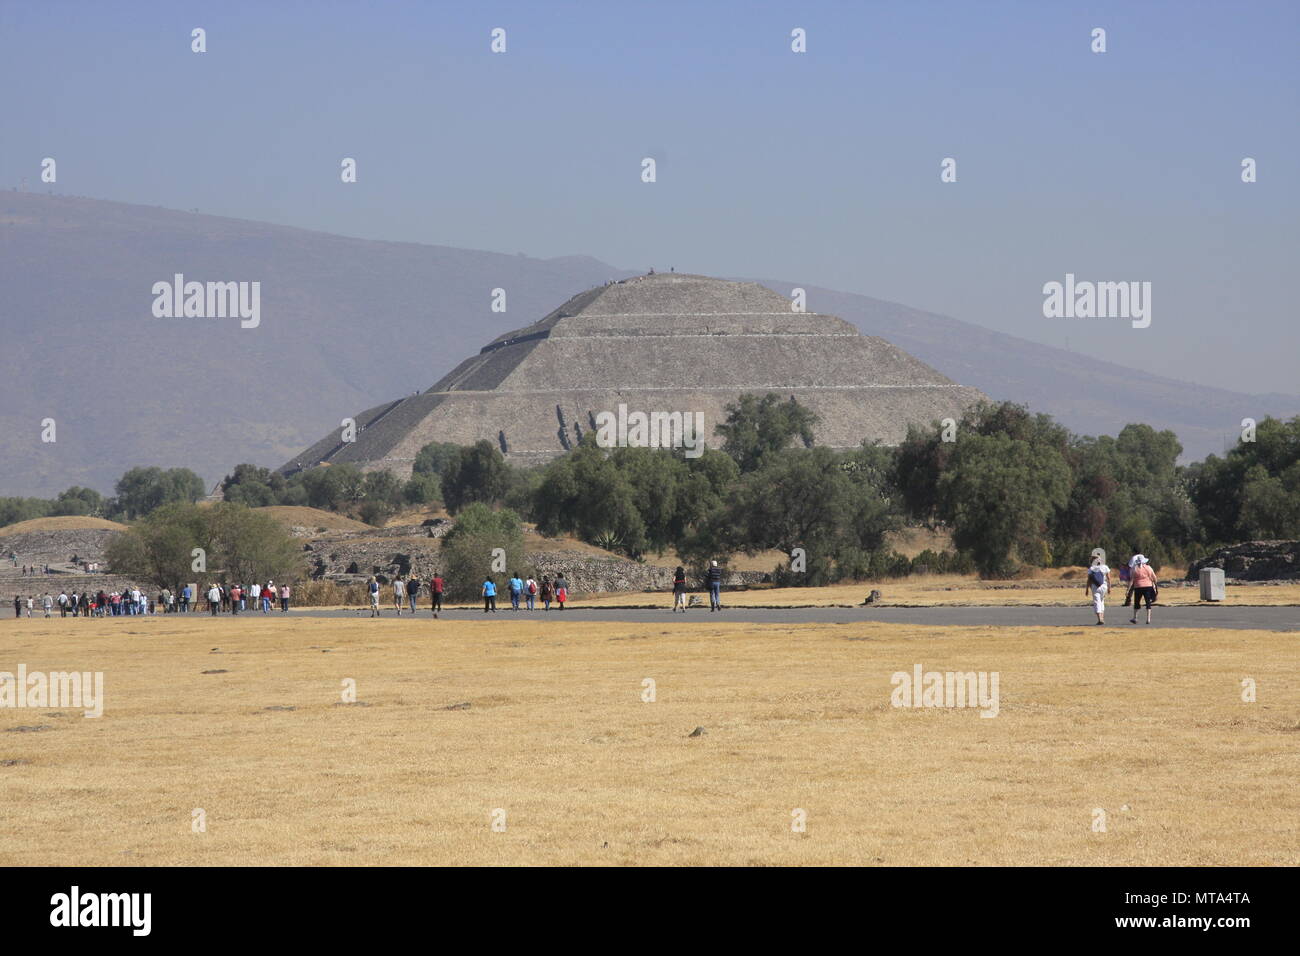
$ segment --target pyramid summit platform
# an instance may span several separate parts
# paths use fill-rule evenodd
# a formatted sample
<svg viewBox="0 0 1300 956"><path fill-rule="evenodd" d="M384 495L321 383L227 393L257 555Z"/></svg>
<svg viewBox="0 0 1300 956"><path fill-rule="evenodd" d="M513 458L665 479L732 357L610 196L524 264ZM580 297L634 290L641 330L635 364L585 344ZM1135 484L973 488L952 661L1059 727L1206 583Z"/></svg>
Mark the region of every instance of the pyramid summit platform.
<svg viewBox="0 0 1300 956"><path fill-rule="evenodd" d="M815 443L839 449L855 448L865 440L897 444L910 425L959 415L984 394L954 382L881 338L863 335L852 324L832 315L791 311L791 300L761 285L686 274L658 273L613 282L582 292L533 324L498 336L427 390L356 414L356 441L345 441L339 427L280 468L285 475L318 465L348 462L367 470L382 468L408 476L420 447L432 441L466 444L488 438L516 465L537 464L562 455L596 425L596 416L624 406L646 412L703 413L710 446L718 444L713 429L725 420L725 406L747 393L790 396L819 415Z"/></svg>

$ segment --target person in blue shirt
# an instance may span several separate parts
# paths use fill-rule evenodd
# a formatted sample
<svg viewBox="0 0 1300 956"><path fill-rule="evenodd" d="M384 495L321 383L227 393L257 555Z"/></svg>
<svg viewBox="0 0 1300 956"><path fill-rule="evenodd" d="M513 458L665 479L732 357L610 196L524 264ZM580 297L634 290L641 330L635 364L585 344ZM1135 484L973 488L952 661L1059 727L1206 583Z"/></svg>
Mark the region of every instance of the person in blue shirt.
<svg viewBox="0 0 1300 956"><path fill-rule="evenodd" d="M520 599L523 588L523 582L516 571L509 580L509 588L512 607L517 612L520 608Z"/></svg>
<svg viewBox="0 0 1300 956"><path fill-rule="evenodd" d="M485 579L482 588L482 593L484 597L485 604L484 609L485 613L496 611L496 586L490 576Z"/></svg>

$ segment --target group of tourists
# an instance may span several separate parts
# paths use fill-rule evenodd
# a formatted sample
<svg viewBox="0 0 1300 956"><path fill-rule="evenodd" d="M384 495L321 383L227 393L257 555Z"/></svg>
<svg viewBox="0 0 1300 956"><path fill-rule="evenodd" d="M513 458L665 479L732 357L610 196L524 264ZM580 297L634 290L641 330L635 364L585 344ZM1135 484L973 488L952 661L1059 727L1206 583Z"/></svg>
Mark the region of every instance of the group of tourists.
<svg viewBox="0 0 1300 956"><path fill-rule="evenodd" d="M156 613L157 608L162 606L163 598L161 594L154 598L135 586L128 586L120 590L100 591L93 593L84 591L79 594L76 590L62 590L56 596L46 592L38 599L34 596L22 597L16 594L13 600L15 617L22 616L24 609L27 617L32 617L35 610L41 610L45 617L52 617L56 609L61 617L78 617L130 616Z"/></svg>
<svg viewBox="0 0 1300 956"><path fill-rule="evenodd" d="M716 560L712 560L706 573L705 581L709 594L711 611L722 611L720 598L723 573ZM687 578L685 570L681 565L674 570L673 593L674 599L672 611L685 613L687 608L687 589L686 584Z"/></svg>
<svg viewBox="0 0 1300 956"><path fill-rule="evenodd" d="M128 586L120 590L90 592L62 591L56 596L46 593L39 597L14 595L13 604L15 617L31 616L39 609L48 619L57 610L60 617L95 617L190 613L199 607L192 586L186 585L177 592L165 587L154 596L135 586ZM281 613L287 613L290 605L290 586L284 583L277 588L272 580L265 585L238 585L210 584L204 593L210 614L227 613L236 614L260 606L263 614L269 614L278 597Z"/></svg>
<svg viewBox="0 0 1300 956"><path fill-rule="evenodd" d="M539 604L548 612L554 602L562 611L568 599L568 588L562 571L553 580L546 574L539 581L530 575L525 578L515 571L503 586L509 594L512 609L516 611L525 608L532 612ZM438 617L443 605L445 580L436 570L427 582L414 575L408 578L396 577L389 584L394 609L399 616L406 609L412 614L417 613L420 596L426 591L433 616ZM371 618L381 616L380 608L383 588L378 578L372 575L366 583ZM498 586L492 575L487 575L479 591L484 599L484 613L495 612Z"/></svg>
<svg viewBox="0 0 1300 956"><path fill-rule="evenodd" d="M154 596L137 587L92 593L61 592L56 597L46 594L39 598L14 596L14 616L32 616L35 610L50 618L56 609L63 616L114 616L165 613L195 613L206 609L210 615L260 610L269 615L278 600L280 613L289 613L291 586L270 581L265 584L242 585L213 582L200 589L187 584L175 592L165 587ZM495 613L499 586L508 594L512 610L564 609L570 597L564 572L536 577L515 572L500 586L490 573L480 587L485 613ZM385 584L391 593L392 606L399 617L405 610L414 615L425 593L434 618L443 610L445 580L437 570L426 581L416 575L398 576ZM705 576L712 611L721 611L720 595L723 573L717 561L712 561ZM674 612L687 608L687 576L683 567L677 566L673 580ZM384 587L377 576L371 575L365 585L372 617L380 616Z"/></svg>
<svg viewBox="0 0 1300 956"><path fill-rule="evenodd" d="M209 584L204 594L210 616L228 612L233 616L245 611L256 611L260 605L261 614L270 614L278 599L281 613L289 613L291 590L286 582L277 587L273 581L269 581L264 585L252 584L246 587L239 584L227 585L215 582ZM184 614L190 610L192 597L190 585L186 585L181 592L181 610Z"/></svg>
<svg viewBox="0 0 1300 956"><path fill-rule="evenodd" d="M405 608L413 615L417 612L419 598L423 591L428 591L430 607L434 617L438 617L441 610L445 585L444 578L435 570L427 582L423 581L416 574L404 579L399 575L390 583L394 609L399 617ZM372 618L380 616L381 585L377 577L372 575L366 584Z"/></svg>
<svg viewBox="0 0 1300 956"><path fill-rule="evenodd" d="M553 602L557 604L559 610L563 610L568 600L568 587L562 572L558 573L553 582L548 575L542 576L540 583L530 575L525 579L516 572L511 575L507 583L512 609L518 612L521 608L521 601L528 611L534 610L539 601L545 611L549 611ZM489 574L481 585L481 591L484 601L484 613L496 612L497 584Z"/></svg>
<svg viewBox="0 0 1300 956"><path fill-rule="evenodd" d="M1158 598L1157 577L1147 557L1139 553L1132 556L1127 564L1119 569L1119 582L1128 586L1123 606L1132 608L1133 613L1129 623L1137 624L1139 610L1145 603L1146 623L1152 623L1152 606ZM1087 572L1084 592L1090 594L1098 625L1104 625L1105 598L1110 589L1110 569L1105 563L1104 555L1096 554Z"/></svg>

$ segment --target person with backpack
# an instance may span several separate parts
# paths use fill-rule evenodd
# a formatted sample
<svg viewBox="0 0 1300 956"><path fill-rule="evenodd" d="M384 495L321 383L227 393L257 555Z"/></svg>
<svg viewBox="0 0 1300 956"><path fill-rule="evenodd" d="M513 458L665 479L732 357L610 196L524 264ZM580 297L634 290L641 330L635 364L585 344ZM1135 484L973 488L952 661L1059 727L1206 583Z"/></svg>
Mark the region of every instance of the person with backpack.
<svg viewBox="0 0 1300 956"><path fill-rule="evenodd" d="M531 611L535 609L535 602L538 589L538 584L531 574L524 582L524 590L527 610Z"/></svg>
<svg viewBox="0 0 1300 956"><path fill-rule="evenodd" d="M379 606L379 601L380 587L376 577L372 575L367 584L372 618L380 615Z"/></svg>
<svg viewBox="0 0 1300 956"><path fill-rule="evenodd" d="M492 612L496 613L496 585L490 576L486 577L482 587L482 594L484 598L484 613Z"/></svg>
<svg viewBox="0 0 1300 956"><path fill-rule="evenodd" d="M1152 620L1152 607L1158 596L1156 575L1149 562L1145 557L1140 556L1143 560L1132 569L1132 583L1131 587L1133 615L1130 622L1134 624L1138 623L1137 616L1141 603L1145 600L1146 614L1146 623L1150 624Z"/></svg>
<svg viewBox="0 0 1300 956"><path fill-rule="evenodd" d="M421 583L418 576L413 575L407 582L406 589L409 606L412 615L414 616L417 611L417 595L421 587Z"/></svg>
<svg viewBox="0 0 1300 956"><path fill-rule="evenodd" d="M430 582L431 596L431 602L433 615L436 619L442 607L442 599L444 588L444 580L436 569Z"/></svg>
<svg viewBox="0 0 1300 956"><path fill-rule="evenodd" d="M541 581L539 591L539 596L545 611L549 611L553 596L553 588L549 576L544 575Z"/></svg>
<svg viewBox="0 0 1300 956"><path fill-rule="evenodd" d="M674 602L673 609L674 614L679 608L684 614L686 609L686 575L683 566L678 566L674 572L673 587Z"/></svg>
<svg viewBox="0 0 1300 956"><path fill-rule="evenodd" d="M1085 594L1091 592L1092 600L1097 619L1096 625L1104 625L1104 600L1109 588L1109 568L1098 556L1087 572L1085 587Z"/></svg>
<svg viewBox="0 0 1300 956"><path fill-rule="evenodd" d="M564 608L568 597L567 590L567 585L563 573L558 573L554 584L556 601L561 612Z"/></svg>
<svg viewBox="0 0 1300 956"><path fill-rule="evenodd" d="M712 560L706 575L706 582L709 588L711 607L711 611L721 611L720 598L720 592L722 581L722 571L716 560Z"/></svg>

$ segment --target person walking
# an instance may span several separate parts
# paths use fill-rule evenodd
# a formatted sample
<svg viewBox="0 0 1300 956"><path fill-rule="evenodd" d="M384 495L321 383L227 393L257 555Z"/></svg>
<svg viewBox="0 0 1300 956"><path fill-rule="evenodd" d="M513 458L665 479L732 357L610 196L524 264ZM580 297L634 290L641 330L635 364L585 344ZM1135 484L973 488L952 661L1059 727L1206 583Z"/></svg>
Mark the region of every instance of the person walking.
<svg viewBox="0 0 1300 956"><path fill-rule="evenodd" d="M380 587L376 577L371 576L367 584L372 619L380 615L379 606L379 599Z"/></svg>
<svg viewBox="0 0 1300 956"><path fill-rule="evenodd" d="M1146 611L1146 623L1150 624L1152 620L1152 607L1158 596L1156 575L1150 564L1149 560L1139 555L1143 560L1132 569L1132 605L1133 615L1129 623L1136 624L1140 605L1144 600Z"/></svg>
<svg viewBox="0 0 1300 956"><path fill-rule="evenodd" d="M439 572L435 571L430 583L432 612L434 617L437 618L442 607L442 600L444 588L444 580Z"/></svg>
<svg viewBox="0 0 1300 956"><path fill-rule="evenodd" d="M399 576L393 580L393 588L394 606L399 617L401 614L405 600L405 586L402 578Z"/></svg>
<svg viewBox="0 0 1300 956"><path fill-rule="evenodd" d="M722 581L722 571L716 560L712 560L706 576L707 583L710 595L711 611L721 611L720 598L720 592Z"/></svg>
<svg viewBox="0 0 1300 956"><path fill-rule="evenodd" d="M678 566L674 572L673 589L674 600L673 613L680 609L684 614L686 609L686 575L683 566Z"/></svg>
<svg viewBox="0 0 1300 956"><path fill-rule="evenodd" d="M519 577L518 572L514 572L510 578L508 584L512 608L516 612L520 610L520 599L523 587L523 580Z"/></svg>
<svg viewBox="0 0 1300 956"><path fill-rule="evenodd" d="M280 586L280 606L282 614L287 614L290 603L290 587L287 583Z"/></svg>
<svg viewBox="0 0 1300 956"><path fill-rule="evenodd" d="M26 601L27 618L31 619L33 615L34 598L30 595Z"/></svg>
<svg viewBox="0 0 1300 956"><path fill-rule="evenodd" d="M216 616L219 611L222 598L222 592L218 584L212 583L207 592L207 598L211 616Z"/></svg>
<svg viewBox="0 0 1300 956"><path fill-rule="evenodd" d="M560 611L564 610L565 605L568 597L567 584L564 577L563 572L557 573L554 586L556 602Z"/></svg>
<svg viewBox="0 0 1300 956"><path fill-rule="evenodd" d="M545 611L549 611L553 596L553 588L549 576L544 575L540 583L539 596Z"/></svg>
<svg viewBox="0 0 1300 956"><path fill-rule="evenodd" d="M532 611L535 609L535 604L538 588L538 584L531 574L524 582L524 593L527 610Z"/></svg>
<svg viewBox="0 0 1300 956"><path fill-rule="evenodd" d="M1096 625L1104 625L1105 597L1108 591L1110 582L1109 578L1110 568L1103 563L1101 558L1097 557L1087 572L1084 590L1086 594L1091 592L1092 601L1097 618Z"/></svg>
<svg viewBox="0 0 1300 956"><path fill-rule="evenodd" d="M242 586L237 583L230 588L230 600L232 616L237 616L244 607L244 590Z"/></svg>
<svg viewBox="0 0 1300 956"><path fill-rule="evenodd" d="M496 585L489 575L485 580L482 587L482 594L484 598L484 613L492 612L496 613Z"/></svg>
<svg viewBox="0 0 1300 956"><path fill-rule="evenodd" d="M21 599L19 595L15 595L13 601L15 615L15 619L21 617L22 603Z"/></svg>
<svg viewBox="0 0 1300 956"><path fill-rule="evenodd" d="M416 575L412 575L408 580L406 585L407 597L411 614L414 616L417 612L417 596L421 587L420 579Z"/></svg>

